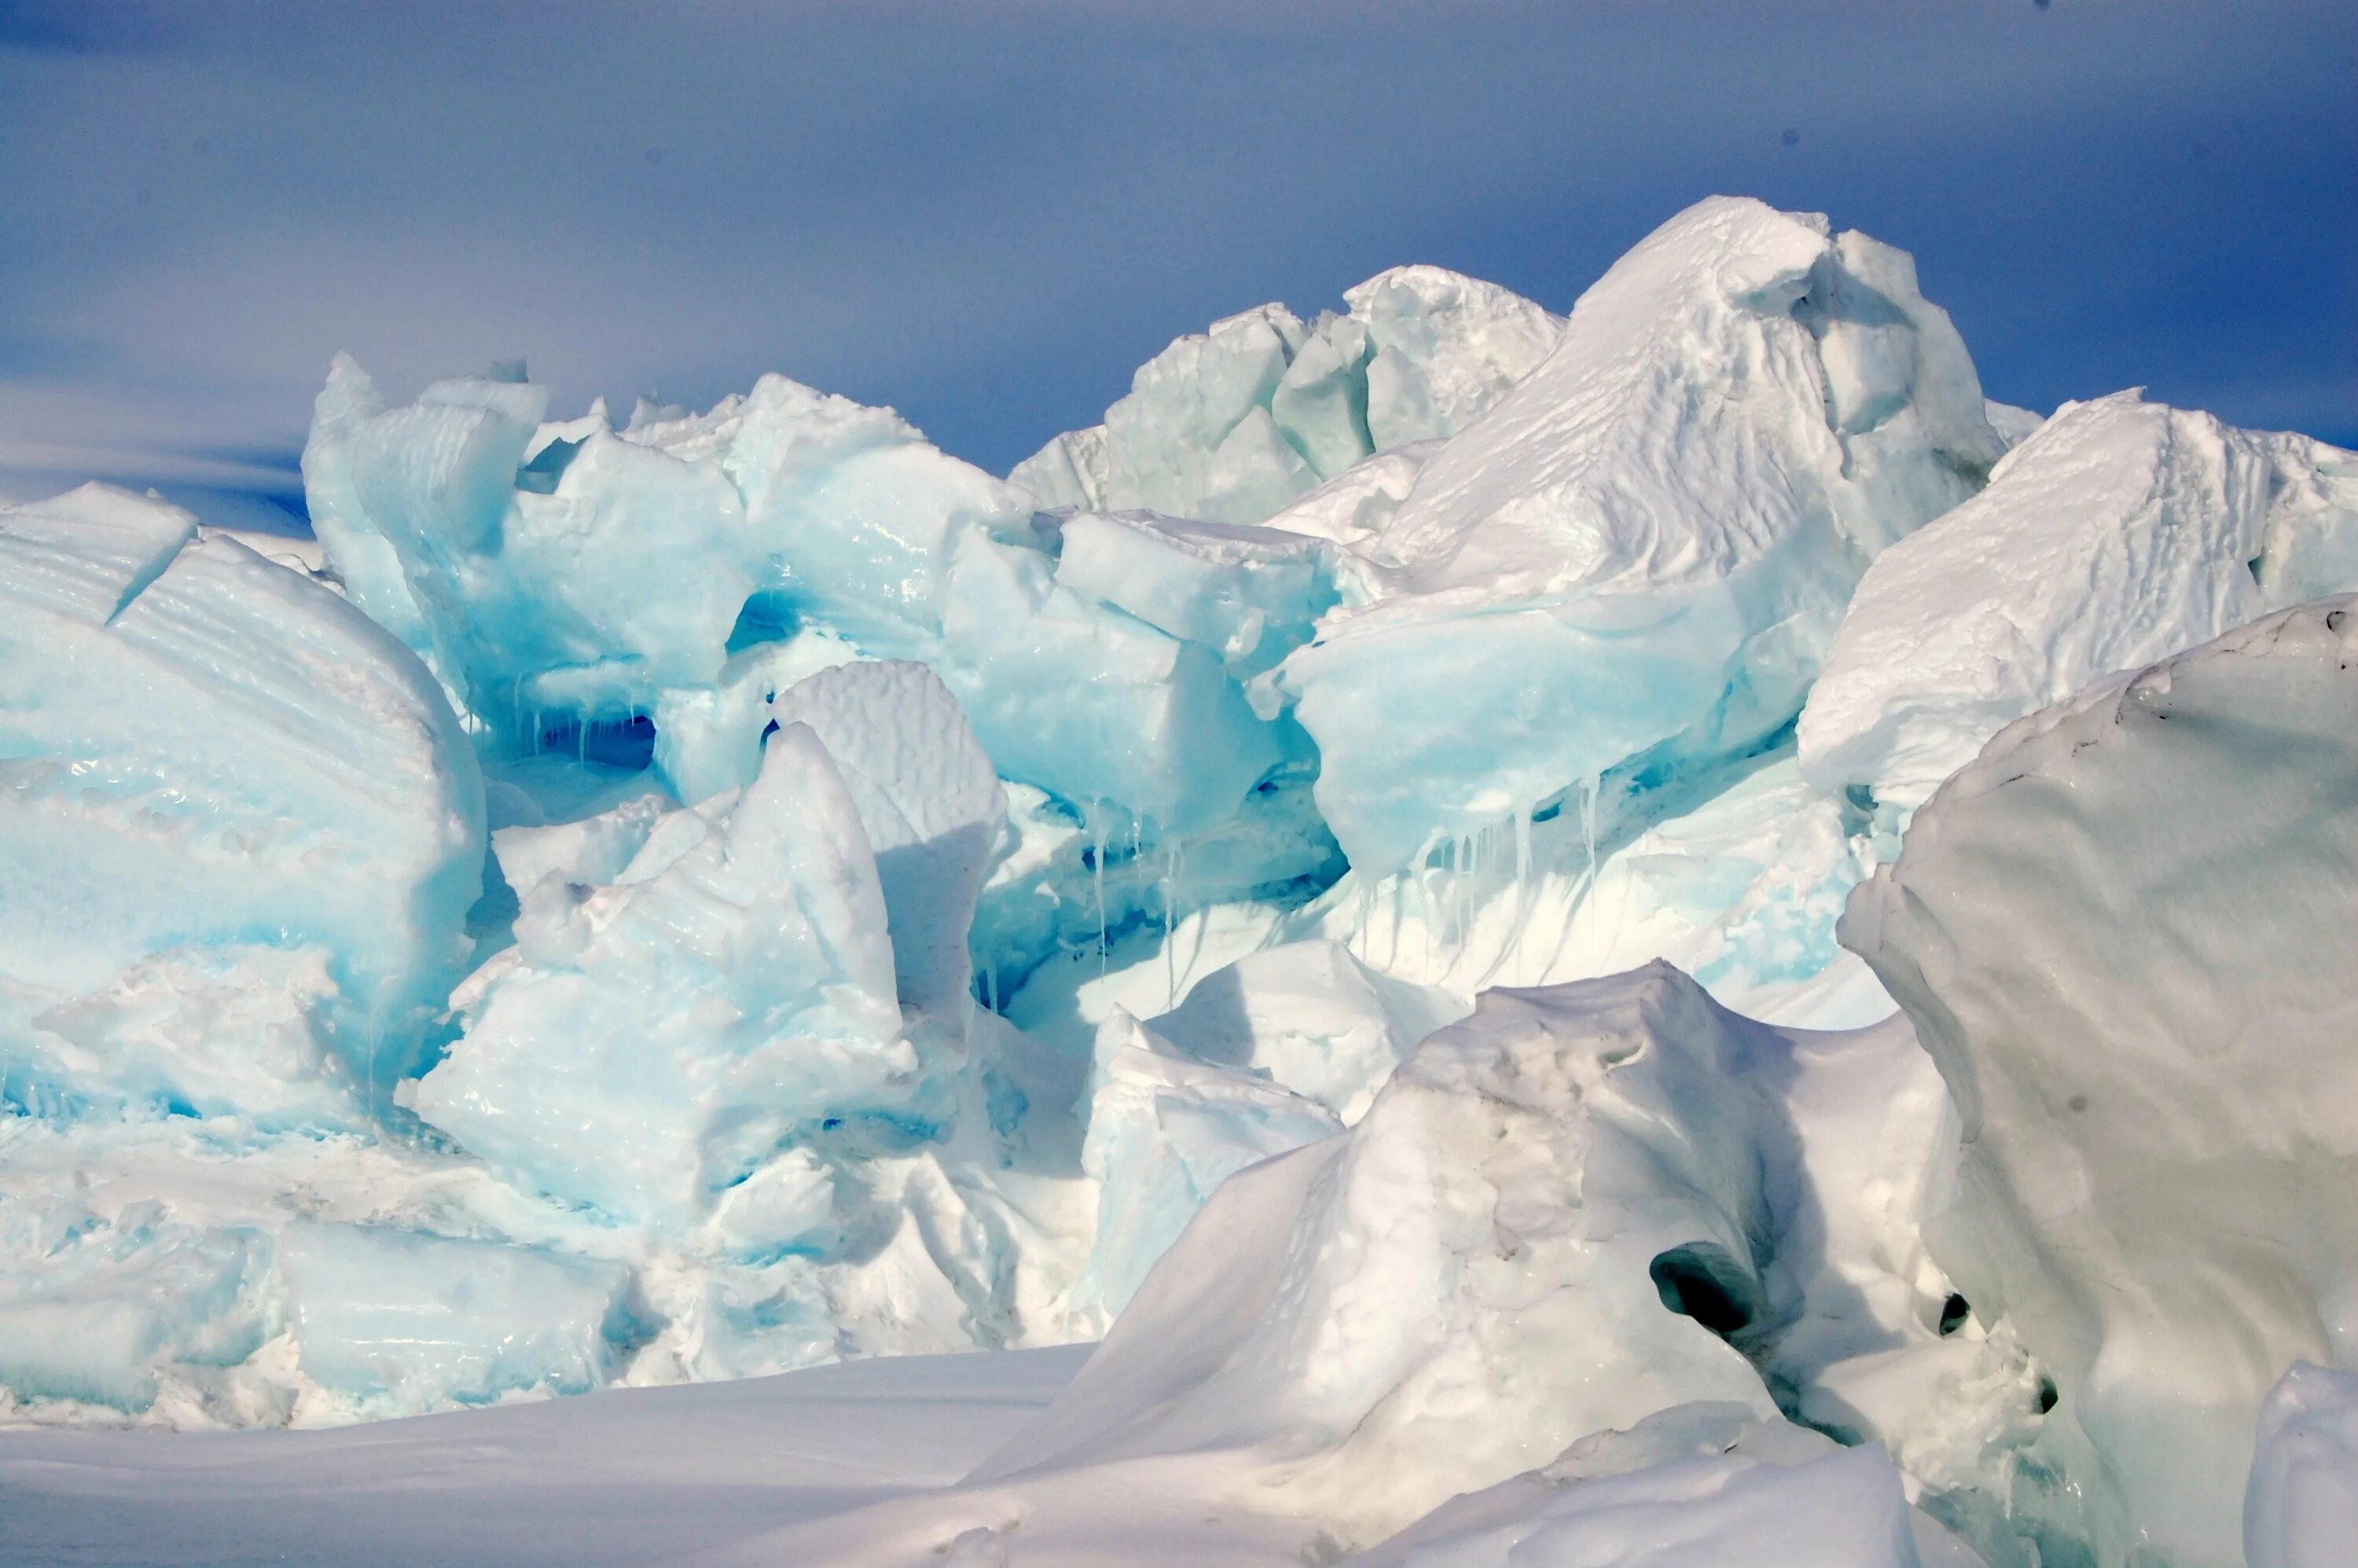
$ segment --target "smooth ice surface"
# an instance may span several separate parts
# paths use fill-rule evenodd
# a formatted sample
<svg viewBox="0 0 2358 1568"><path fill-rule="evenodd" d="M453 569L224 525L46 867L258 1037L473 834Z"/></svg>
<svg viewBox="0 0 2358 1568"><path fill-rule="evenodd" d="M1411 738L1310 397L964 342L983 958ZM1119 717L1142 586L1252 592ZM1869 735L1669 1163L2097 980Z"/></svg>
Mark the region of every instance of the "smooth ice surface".
<svg viewBox="0 0 2358 1568"><path fill-rule="evenodd" d="M464 916L480 892L484 852L482 785L474 753L427 670L392 637L326 588L224 537L200 539L190 515L157 501L92 484L51 502L0 511L0 1097L21 1109L182 1108L300 1122L348 1114L416 1066L427 1026L468 959Z"/></svg>
<svg viewBox="0 0 2358 1568"><path fill-rule="evenodd" d="M2358 603L2342 599L2287 611L2016 723L1917 813L1898 859L1855 895L1842 930L1909 1011L1959 1104L1965 1142L1955 1194L1928 1230L1934 1252L1980 1314L2003 1313L2061 1392L2042 1449L2086 1500L2085 1530L2110 1560L2144 1541L2180 1563L2233 1565L2240 1558L2240 1497L2263 1396L2295 1360L2347 1366L2358 1283L2358 1109L2350 1044L2358 1029L2346 958L2358 929Z"/></svg>
<svg viewBox="0 0 2358 1568"><path fill-rule="evenodd" d="M1973 367L1947 317L1918 294L1911 260L1876 241L1747 200L1711 199L1660 228L1581 297L1554 354L1429 459L1384 526L1380 552L1393 562L1374 601L1336 615L1274 677L1322 752L1317 801L1355 868L1379 873L1411 863L1435 845L1502 823L1655 748L1705 759L1757 747L1796 713L1860 570L1879 549L1971 495L2004 449L1987 424Z"/></svg>
<svg viewBox="0 0 2358 1568"><path fill-rule="evenodd" d="M1843 1450L1808 1432L1750 1419L1742 1406L1676 1406L1625 1433L1603 1433L1523 1481L1459 1500L1360 1560L1369 1568L1702 1568L1740 1563L1748 1568L1926 1568L1899 1473L1877 1447Z"/></svg>
<svg viewBox="0 0 2358 1568"><path fill-rule="evenodd" d="M2104 675L2143 666L2288 604L2358 586L2358 457L2298 436L2233 430L2210 416L2147 403L2135 391L2063 407L2006 456L1987 490L1878 557L1863 577L1800 722L1800 752L1805 774L1830 792L1855 786L1901 811L1916 806L2007 722L2067 697Z"/></svg>
<svg viewBox="0 0 2358 1568"><path fill-rule="evenodd" d="M2243 1540L2247 1568L2325 1568L2344 1559L2358 1533L2358 1377L2303 1362L2295 1364L2272 1390L2261 1411L2255 1460L2244 1506Z"/></svg>

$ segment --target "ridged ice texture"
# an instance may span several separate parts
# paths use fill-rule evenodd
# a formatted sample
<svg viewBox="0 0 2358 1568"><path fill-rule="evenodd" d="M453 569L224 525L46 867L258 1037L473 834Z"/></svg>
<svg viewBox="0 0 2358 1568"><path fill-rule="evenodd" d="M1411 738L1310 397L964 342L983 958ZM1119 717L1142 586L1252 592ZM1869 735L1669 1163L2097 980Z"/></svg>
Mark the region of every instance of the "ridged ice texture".
<svg viewBox="0 0 2358 1568"><path fill-rule="evenodd" d="M1216 322L1204 333L1180 338L1136 372L1131 392L1109 408L1103 425L1058 436L1010 474L1047 506L1098 510L1142 509L1225 523L1258 524L1374 453L1455 433L1547 357L1561 335L1563 320L1509 290L1432 265L1393 268L1346 291L1348 314L1324 313L1307 324L1280 304L1266 305Z"/></svg>
<svg viewBox="0 0 2358 1568"><path fill-rule="evenodd" d="M2010 726L1915 815L1898 859L1855 893L1841 931L1905 1007L1955 1097L1963 1120L1963 1162L1953 1201L1930 1223L1932 1249L1979 1314L2003 1314L2061 1391L2043 1449L2088 1503L2083 1529L2109 1565L2143 1541L2189 1568L2229 1568L2240 1560L2239 1499L2263 1396L2295 1359L2347 1367L2358 1291L2358 994L2347 978L2358 909L2358 601L2326 600L2270 617Z"/></svg>
<svg viewBox="0 0 2358 1568"><path fill-rule="evenodd" d="M1783 215L1756 201L1713 198L1656 230L1581 297L1554 354L1428 459L1366 553L1390 568L1373 604L1336 613L1276 676L1323 754L1317 800L1355 867L1381 872L1515 815L1668 741L1682 757L1739 752L1779 729L1797 710L1859 572L1878 549L1971 495L2002 451L1964 348L1944 314L1920 297L1909 257L1855 232L1832 237L1823 217Z"/></svg>
<svg viewBox="0 0 2358 1568"><path fill-rule="evenodd" d="M851 796L876 866L889 928L899 996L903 1004L955 1019L964 1007L972 976L967 942L982 881L1006 816L1006 794L956 701L938 677L922 665L900 661L854 663L816 674L778 693L769 705L773 723L805 726L821 741Z"/></svg>
<svg viewBox="0 0 2358 1568"><path fill-rule="evenodd" d="M326 588L228 539L200 538L188 513L99 484L38 505L0 512L0 1059L9 1100L44 1111L124 1104L302 1121L333 1117L416 1068L426 1026L466 963L465 914L479 894L484 853L482 788L474 753L430 675L401 643Z"/></svg>
<svg viewBox="0 0 2358 1568"><path fill-rule="evenodd" d="M2008 721L2067 697L2103 676L2151 664L2290 602L2358 587L2358 457L2299 436L2234 430L2211 416L2146 402L2134 391L2064 406L2002 461L1986 491L1879 557L1863 577L1801 718L1799 739L1804 773L1828 791L1860 785L1898 811L1915 807Z"/></svg>

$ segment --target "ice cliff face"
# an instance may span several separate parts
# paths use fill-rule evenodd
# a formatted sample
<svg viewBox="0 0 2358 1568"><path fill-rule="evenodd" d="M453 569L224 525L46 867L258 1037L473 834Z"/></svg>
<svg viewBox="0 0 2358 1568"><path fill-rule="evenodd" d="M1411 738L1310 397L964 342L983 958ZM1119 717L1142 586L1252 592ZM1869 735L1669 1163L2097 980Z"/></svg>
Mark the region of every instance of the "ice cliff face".
<svg viewBox="0 0 2358 1568"><path fill-rule="evenodd" d="M2348 1357L2340 1041L2351 1034L2348 606L2298 603L2358 587L2358 460L2304 438L2239 431L2122 393L2039 416L1986 403L1965 349L1902 253L1816 218L1714 198L1664 223L1562 317L1432 266L1383 273L1311 321L1270 305L1174 343L1093 429L1061 436L1002 480L944 454L899 417L772 376L710 409L549 420L546 390L497 375L441 381L399 404L339 358L303 457L319 552L274 561L159 503L95 487L0 515L0 1379L12 1416L185 1424L328 1422L621 1384L750 1375L846 1356L1108 1337L1068 1398L957 1498L1045 1519L1089 1487L1219 1496L1310 1556L1422 1564L1633 1562L1635 1520L1682 1518L1691 1560L1747 1541L1761 1561L1961 1564L2300 1563L2343 1488L2330 1373ZM925 1512L861 1549L934 1542Z"/></svg>

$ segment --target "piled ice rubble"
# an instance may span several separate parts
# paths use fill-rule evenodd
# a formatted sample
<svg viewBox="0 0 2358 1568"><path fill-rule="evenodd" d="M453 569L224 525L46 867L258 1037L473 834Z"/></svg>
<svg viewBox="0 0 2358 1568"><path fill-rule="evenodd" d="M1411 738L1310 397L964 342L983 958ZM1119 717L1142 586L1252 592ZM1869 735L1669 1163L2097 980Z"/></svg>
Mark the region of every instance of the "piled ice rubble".
<svg viewBox="0 0 2358 1568"><path fill-rule="evenodd" d="M2334 1042L2358 1022L2337 965L2354 874L2344 611L2308 607L2171 658L2273 608L2358 585L2358 459L2116 395L2039 417L1986 403L1963 344L1901 253L1811 216L1718 198L1672 218L1561 317L1431 266L1384 273L1309 323L1271 305L1172 344L1094 429L1064 435L1002 481L943 454L899 417L770 376L710 409L547 420L547 392L506 373L440 382L399 406L339 357L304 456L319 558L272 562L159 503L99 488L0 514L0 1379L14 1412L190 1423L333 1421L624 1382L746 1375L841 1356L1110 1336L1067 1398L974 1485L1041 1501L1083 1461L1208 1486L1313 1558L1410 1529L1371 1563L1617 1562L1675 1504L1690 1557L1725 1539L1862 1563L2230 1563L2260 1398L2295 1359L2346 1365ZM2300 1467L2331 1421L2279 1411L2252 1484L2254 1541L2305 1541L2341 1493Z"/></svg>
<svg viewBox="0 0 2358 1568"><path fill-rule="evenodd" d="M1965 351L1944 314L1920 298L1909 258L1873 241L1744 200L1702 203L1646 239L1579 300L1557 352L1427 460L1381 534L1387 569L1371 601L1332 616L1274 680L1320 749L1319 804L1356 870L1380 872L1410 865L1437 843L1510 822L1649 753L1661 765L1705 764L1758 748L1794 717L1859 572L1881 547L1968 497L2001 452Z"/></svg>

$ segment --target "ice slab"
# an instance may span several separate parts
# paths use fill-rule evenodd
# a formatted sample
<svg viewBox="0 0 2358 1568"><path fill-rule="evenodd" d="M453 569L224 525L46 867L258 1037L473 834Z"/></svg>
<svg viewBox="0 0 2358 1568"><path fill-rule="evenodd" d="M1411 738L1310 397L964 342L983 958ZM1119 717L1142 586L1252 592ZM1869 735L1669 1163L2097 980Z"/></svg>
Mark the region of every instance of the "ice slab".
<svg viewBox="0 0 2358 1568"><path fill-rule="evenodd" d="M2136 391L2064 406L2005 457L1987 490L1877 558L1863 577L1802 715L1798 736L1804 773L1827 791L1859 790L1901 814L1916 806L2006 724L2118 671L2141 667L2291 602L2358 587L2358 458L2301 437L2238 431L2208 416L2146 402Z"/></svg>
<svg viewBox="0 0 2358 1568"><path fill-rule="evenodd" d="M1113 1315L1129 1303L1151 1268L1223 1182L1241 1169L1339 1132L1343 1124L1329 1108L1261 1076L1195 1059L1119 1008L1099 1028L1082 1164L1099 1187L1096 1244L1077 1293Z"/></svg>
<svg viewBox="0 0 2358 1568"><path fill-rule="evenodd" d="M416 1112L527 1189L593 1206L618 1219L690 1227L708 1217L718 1195L752 1175L796 1134L865 1118L929 1126L919 1050L903 1035L882 892L854 795L813 731L795 724L771 738L762 774L742 795L663 816L615 881L594 888L547 877L526 894L514 948L498 956L470 983L464 1034L407 1097Z"/></svg>
<svg viewBox="0 0 2358 1568"><path fill-rule="evenodd" d="M13 1011L49 1012L56 1028L6 1075L12 1102L62 1105L86 1091L104 1102L308 1115L326 1103L303 1079L327 1071L367 1104L417 1065L427 1026L468 958L465 914L481 892L484 796L474 752L428 672L398 642L327 588L222 536L199 540L190 516L158 501L93 484L48 503L0 511L0 974L16 986ZM245 964L256 975L251 1046L238 1039Z"/></svg>
<svg viewBox="0 0 2358 1568"><path fill-rule="evenodd" d="M546 389L473 378L436 384L407 407L390 407L350 356L338 356L319 404L305 456L307 495L330 564L360 606L429 655L475 714L516 749L534 750L547 714L606 720L654 714L667 692L722 685L730 642L751 608L772 624L814 619L877 653L903 652L933 629L932 592L951 534L967 524L1021 530L1030 509L1018 492L939 452L897 416L769 376L703 415L644 418L618 435L598 417L544 431Z"/></svg>
<svg viewBox="0 0 2358 1568"><path fill-rule="evenodd" d="M303 1373L329 1390L398 1411L483 1402L514 1392L578 1393L596 1387L611 1375L633 1328L624 1301L632 1279L628 1268L495 1243L378 1227L309 1225L291 1227L278 1242L290 1325Z"/></svg>
<svg viewBox="0 0 2358 1568"><path fill-rule="evenodd" d="M769 706L775 724L804 726L817 736L849 791L875 862L889 925L900 1000L951 1017L964 1006L972 976L967 941L981 885L1006 816L1006 794L951 692L931 670L919 664L889 661L845 665L810 676L778 693Z"/></svg>
<svg viewBox="0 0 2358 1568"><path fill-rule="evenodd" d="M2358 859L2358 603L2341 599L2286 611L2010 725L1915 816L1898 860L1855 893L1841 929L1914 1020L1959 1105L1965 1141L1953 1195L1928 1227L1934 1254L1980 1315L2002 1314L2061 1392L2039 1448L2058 1486L2021 1504L2093 1541L2101 1561L2141 1542L2183 1564L2238 1563L2241 1493L2263 1397L2291 1363L2342 1360L2358 1250L2347 1191L2358 1167L2358 1086L2350 1082L2358 1000L2346 978Z"/></svg>

